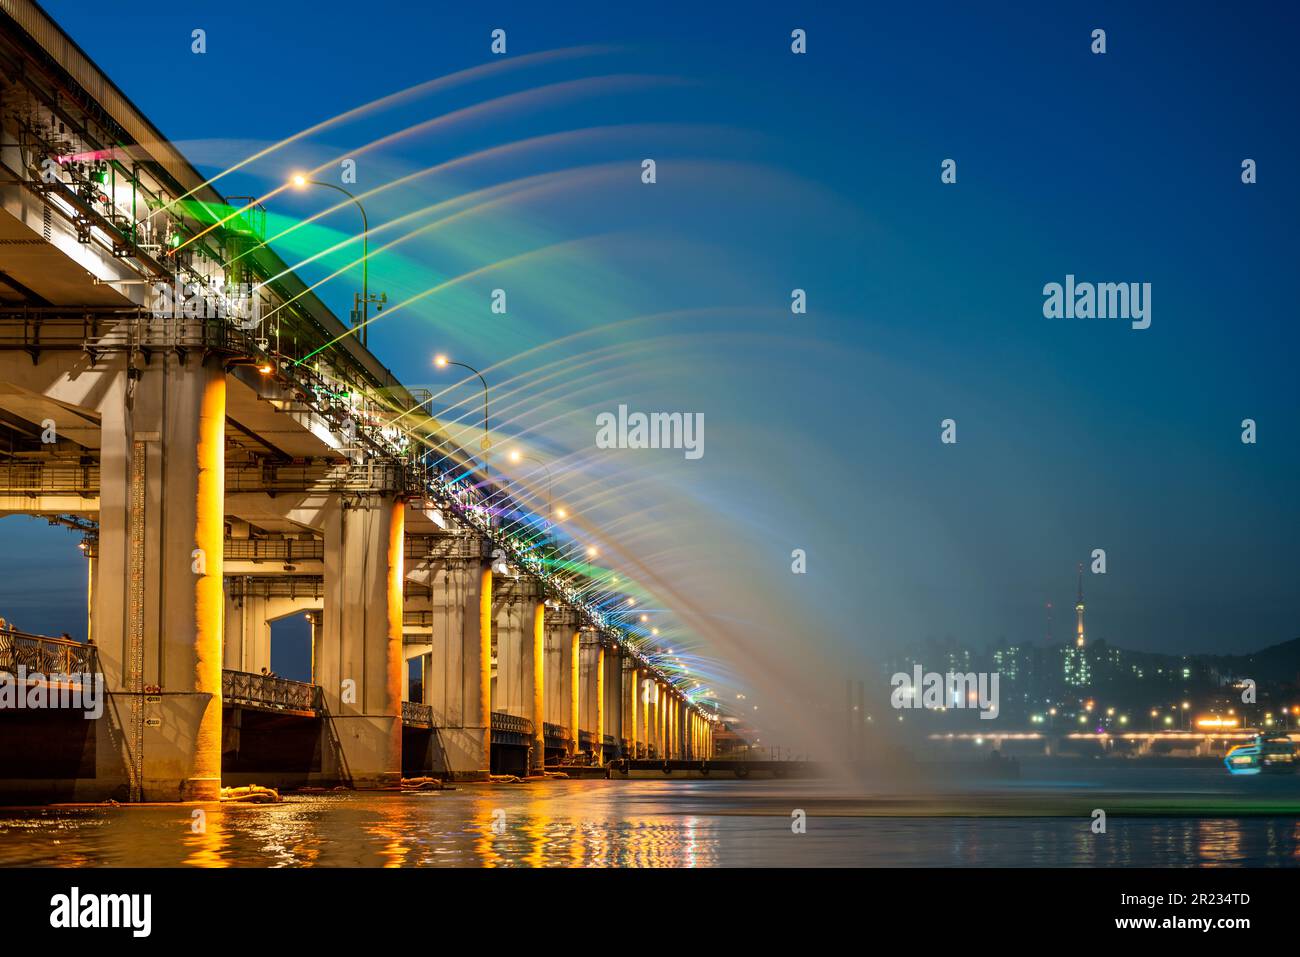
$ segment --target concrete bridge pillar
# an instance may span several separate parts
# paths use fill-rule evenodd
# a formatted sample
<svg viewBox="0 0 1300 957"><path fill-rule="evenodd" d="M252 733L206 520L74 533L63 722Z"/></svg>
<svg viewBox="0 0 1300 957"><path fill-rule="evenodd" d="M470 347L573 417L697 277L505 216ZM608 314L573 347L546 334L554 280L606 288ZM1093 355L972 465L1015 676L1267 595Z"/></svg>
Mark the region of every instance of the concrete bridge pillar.
<svg viewBox="0 0 1300 957"><path fill-rule="evenodd" d="M628 743L627 757L634 758L638 757L638 725L637 670L631 666L631 660L624 655L622 682L624 699L623 706L623 734Z"/></svg>
<svg viewBox="0 0 1300 957"><path fill-rule="evenodd" d="M403 592L403 552L404 504L390 496L368 495L330 505L325 516L324 602L321 635L314 648L314 674L320 686L336 744L339 777L358 788L398 787L401 775L401 695Z"/></svg>
<svg viewBox="0 0 1300 957"><path fill-rule="evenodd" d="M670 718L670 696L666 687L661 685L659 691L659 727L660 741L659 756L664 759L669 756L671 747L670 734L671 723Z"/></svg>
<svg viewBox="0 0 1300 957"><path fill-rule="evenodd" d="M266 612L266 599L261 596L233 596L227 595L225 599L223 657L223 668L258 674L263 666L269 669L271 657L270 651L271 631L269 618Z"/></svg>
<svg viewBox="0 0 1300 957"><path fill-rule="evenodd" d="M681 699L673 692L672 701L672 757L681 758Z"/></svg>
<svg viewBox="0 0 1300 957"><path fill-rule="evenodd" d="M605 685L606 657L606 649L603 642L597 645L595 651L594 675L595 683L594 693L595 711L595 720L593 730L595 764L604 765L604 741L606 717Z"/></svg>
<svg viewBox="0 0 1300 957"><path fill-rule="evenodd" d="M596 688L597 644L588 636L580 645L580 656L579 675L580 689L579 693L580 703L579 724L581 729L594 735L596 722ZM593 747L594 754L598 759L599 749Z"/></svg>
<svg viewBox="0 0 1300 957"><path fill-rule="evenodd" d="M652 711L655 692L653 682L649 678L646 670L640 670L638 674L638 698L641 711L641 724L643 731L643 757L649 757L654 737L652 719Z"/></svg>
<svg viewBox="0 0 1300 957"><path fill-rule="evenodd" d="M169 354L155 356L150 365L128 371L124 362L108 383L101 409L101 470L100 521L93 632L121 734L99 748L99 778L127 780L131 798L144 801L213 800L219 797L221 769L221 701L223 517L226 382L222 366Z"/></svg>
<svg viewBox="0 0 1300 957"><path fill-rule="evenodd" d="M314 622L315 616L311 613L320 611L320 602L316 599L241 593L237 590L232 593L228 582L224 610L224 625L223 668L257 674L264 668L271 669L271 627L273 622L294 614L307 614Z"/></svg>
<svg viewBox="0 0 1300 957"><path fill-rule="evenodd" d="M493 576L489 565L481 559L450 559L437 565L431 577L432 667L426 672L425 703L431 705L445 764L442 773L454 780L487 780L490 768L490 727L492 664L492 602Z"/></svg>
<svg viewBox="0 0 1300 957"><path fill-rule="evenodd" d="M570 727L570 738L569 749L571 754L576 755L579 749L580 707L581 687L580 673L581 669L581 631L574 627L569 636L569 667L568 704L569 708L568 723Z"/></svg>
<svg viewBox="0 0 1300 957"><path fill-rule="evenodd" d="M671 731L671 756L676 759L682 757L681 730L681 703L675 691L670 699Z"/></svg>
<svg viewBox="0 0 1300 957"><path fill-rule="evenodd" d="M494 615L497 676L492 695L492 710L527 718L534 724L527 768L531 771L540 771L544 765L544 649L545 611L542 594L534 581L520 578L505 581L494 593Z"/></svg>
<svg viewBox="0 0 1300 957"><path fill-rule="evenodd" d="M674 756L679 759L684 757L684 750L682 729L683 711L681 698L674 694L673 703L673 746Z"/></svg>
<svg viewBox="0 0 1300 957"><path fill-rule="evenodd" d="M544 771L545 759L545 709L544 705L545 693L545 619L546 607L540 597L533 604L533 617L531 634L532 696L531 712L533 727L533 738L529 766L529 770L540 774Z"/></svg>
<svg viewBox="0 0 1300 957"><path fill-rule="evenodd" d="M648 758L655 743L655 713L656 687L654 681L648 675L648 671L642 670L640 677L640 688L639 692L643 719L645 752L644 756Z"/></svg>
<svg viewBox="0 0 1300 957"><path fill-rule="evenodd" d="M667 758L669 751L669 730L670 726L669 717L669 694L666 685L659 684L659 729L660 757Z"/></svg>
<svg viewBox="0 0 1300 957"><path fill-rule="evenodd" d="M603 697L605 702L604 731L614 739L617 757L618 744L623 735L622 720L622 679L621 652L617 646L613 646L606 650L606 666L603 673L605 678Z"/></svg>
<svg viewBox="0 0 1300 957"><path fill-rule="evenodd" d="M572 625L563 622L564 611L549 610L545 633L545 664L544 687L546 700L545 707L546 720L554 724L567 727L571 726L571 658L571 645ZM568 751L572 754L572 744Z"/></svg>

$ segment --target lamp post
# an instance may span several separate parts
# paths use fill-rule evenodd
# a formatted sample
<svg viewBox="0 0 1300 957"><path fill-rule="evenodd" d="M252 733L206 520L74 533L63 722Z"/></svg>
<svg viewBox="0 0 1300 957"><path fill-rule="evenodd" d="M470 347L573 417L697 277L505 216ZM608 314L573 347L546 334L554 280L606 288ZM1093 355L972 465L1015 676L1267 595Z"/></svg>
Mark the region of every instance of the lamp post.
<svg viewBox="0 0 1300 957"><path fill-rule="evenodd" d="M363 268L363 289L359 299L354 292L353 324L357 325L360 318L361 340L363 346L368 346L368 318L369 306L372 301L381 305L387 302L386 293L372 300L368 291L368 219L364 206L354 194L342 187L332 183L308 178L302 174L295 174L292 178L292 184L299 189L312 185L333 189L345 195L357 207L361 214L363 226L362 240L363 250L362 264Z"/></svg>
<svg viewBox="0 0 1300 957"><path fill-rule="evenodd" d="M449 366L455 366L463 368L471 372L478 377L482 385L483 393L483 433L480 445L482 453L484 478L486 483L489 473L489 468L487 452L490 447L489 428L489 404L488 386L481 372L468 364L450 360L445 354L437 354L435 358L435 366L439 368L445 368Z"/></svg>
<svg viewBox="0 0 1300 957"><path fill-rule="evenodd" d="M444 354L440 354L435 357L435 366L442 368L449 366L456 366L466 369L478 377L482 385L483 391L483 434L480 445L481 450L485 452L490 448L489 425L488 386L485 379L480 371L465 363L449 360Z"/></svg>

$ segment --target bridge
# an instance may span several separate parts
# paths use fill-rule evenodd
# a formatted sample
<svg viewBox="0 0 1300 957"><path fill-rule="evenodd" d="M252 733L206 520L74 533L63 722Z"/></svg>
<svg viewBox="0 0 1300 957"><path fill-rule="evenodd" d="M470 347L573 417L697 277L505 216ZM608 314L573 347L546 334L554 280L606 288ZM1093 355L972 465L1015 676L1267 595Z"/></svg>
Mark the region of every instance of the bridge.
<svg viewBox="0 0 1300 957"><path fill-rule="evenodd" d="M0 515L41 515L81 530L86 563L88 636L108 700L103 716L72 729L61 761L42 759L40 715L21 715L30 738L0 733L5 796L149 801L212 800L225 780L394 789L405 773L434 773L452 780L484 780L495 770L537 774L548 766L629 759L690 760L710 755L714 724L607 609L611 585L574 564L554 561L553 547L481 459L452 441L420 392L405 388L266 243L257 205L219 194L35 3L3 0L0 9ZM271 622L301 614L311 619L311 681L302 684L269 676ZM14 636L13 643L84 662L86 654L54 639ZM411 661L419 664L418 700L412 700ZM252 304L230 297L251 288Z"/></svg>

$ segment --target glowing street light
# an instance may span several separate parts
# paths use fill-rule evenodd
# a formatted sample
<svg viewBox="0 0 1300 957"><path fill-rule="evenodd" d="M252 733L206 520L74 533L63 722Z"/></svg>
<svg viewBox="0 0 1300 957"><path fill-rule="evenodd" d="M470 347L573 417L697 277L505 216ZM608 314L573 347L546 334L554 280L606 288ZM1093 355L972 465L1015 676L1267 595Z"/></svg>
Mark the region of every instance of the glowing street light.
<svg viewBox="0 0 1300 957"><path fill-rule="evenodd" d="M483 393L483 436L479 446L485 452L490 448L489 427L488 384L480 371L465 363L451 360L444 354L440 353L434 356L434 365L440 369L450 366L454 366L466 369L478 377L482 385Z"/></svg>
<svg viewBox="0 0 1300 957"><path fill-rule="evenodd" d="M372 299L368 291L368 218L364 207L355 195L342 187L330 182L311 179L302 173L294 173L291 178L291 184L297 189L302 190L311 185L333 189L345 195L360 211L363 225L362 244L363 289L359 297L354 294L354 306L352 315L353 325L360 327L362 344L367 346L368 340L369 305L373 302L381 306L388 301L386 294Z"/></svg>

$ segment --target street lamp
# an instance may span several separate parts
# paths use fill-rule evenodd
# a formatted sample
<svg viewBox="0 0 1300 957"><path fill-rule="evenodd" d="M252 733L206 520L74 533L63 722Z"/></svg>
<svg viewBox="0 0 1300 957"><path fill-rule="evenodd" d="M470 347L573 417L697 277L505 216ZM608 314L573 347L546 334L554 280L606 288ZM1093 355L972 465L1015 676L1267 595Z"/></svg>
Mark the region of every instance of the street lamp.
<svg viewBox="0 0 1300 957"><path fill-rule="evenodd" d="M483 434L480 446L481 450L485 452L490 448L489 429L488 386L481 372L470 365L461 362L449 360L445 354L437 354L434 359L436 368L445 368L449 366L455 366L463 368L471 372L479 378L483 389ZM486 469L486 455L484 460Z"/></svg>
<svg viewBox="0 0 1300 957"><path fill-rule="evenodd" d="M362 240L363 248L363 289L359 299L354 292L354 305L352 316L354 326L360 325L362 346L368 345L368 318L369 306L373 301L381 306L387 302L386 293L373 299L368 294L368 218L364 207L354 194L342 187L332 183L308 178L305 174L297 173L291 177L292 186L300 190L312 185L333 189L345 195L360 210L363 226Z"/></svg>

